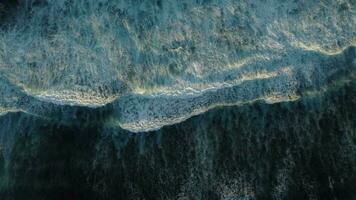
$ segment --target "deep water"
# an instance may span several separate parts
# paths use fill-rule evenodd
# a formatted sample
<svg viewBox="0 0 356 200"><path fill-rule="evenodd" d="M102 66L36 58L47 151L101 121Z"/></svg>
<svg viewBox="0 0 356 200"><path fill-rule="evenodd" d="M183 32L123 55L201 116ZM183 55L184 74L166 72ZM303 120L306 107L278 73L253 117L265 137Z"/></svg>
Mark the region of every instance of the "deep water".
<svg viewBox="0 0 356 200"><path fill-rule="evenodd" d="M296 199L336 199L351 200L356 198L356 123L356 85L354 81L339 89L314 98L309 97L293 102L270 104L259 102L247 105L217 108L178 124L166 127L150 133L133 133L123 130L111 129L103 126L98 122L66 125L58 122L46 120L22 113L12 113L0 118L0 124L12 135L2 133L3 145L0 161L0 193L1 199L130 199ZM80 114L85 116L87 111L83 110Z"/></svg>

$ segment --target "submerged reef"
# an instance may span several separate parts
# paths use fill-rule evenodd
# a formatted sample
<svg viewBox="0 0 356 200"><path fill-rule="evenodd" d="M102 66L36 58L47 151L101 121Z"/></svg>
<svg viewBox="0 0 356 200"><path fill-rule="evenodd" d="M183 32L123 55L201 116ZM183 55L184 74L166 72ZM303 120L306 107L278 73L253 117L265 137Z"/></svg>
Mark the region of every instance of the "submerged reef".
<svg viewBox="0 0 356 200"><path fill-rule="evenodd" d="M334 199L349 200L356 199L356 78L356 14L353 0L335 1L233 0L8 0L0 2L0 199L179 199L267 200L312 199Z"/></svg>

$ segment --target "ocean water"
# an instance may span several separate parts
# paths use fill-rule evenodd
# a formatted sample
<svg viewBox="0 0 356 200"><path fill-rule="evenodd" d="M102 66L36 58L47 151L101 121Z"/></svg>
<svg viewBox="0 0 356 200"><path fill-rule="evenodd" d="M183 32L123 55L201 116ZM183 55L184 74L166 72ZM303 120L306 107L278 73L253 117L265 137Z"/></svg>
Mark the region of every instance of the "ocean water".
<svg viewBox="0 0 356 200"><path fill-rule="evenodd" d="M355 80L356 76L355 45L356 19L354 1L341 1L228 0L145 0L75 0L18 0L0 2L0 199L86 199L319 199L356 199L356 153Z"/></svg>

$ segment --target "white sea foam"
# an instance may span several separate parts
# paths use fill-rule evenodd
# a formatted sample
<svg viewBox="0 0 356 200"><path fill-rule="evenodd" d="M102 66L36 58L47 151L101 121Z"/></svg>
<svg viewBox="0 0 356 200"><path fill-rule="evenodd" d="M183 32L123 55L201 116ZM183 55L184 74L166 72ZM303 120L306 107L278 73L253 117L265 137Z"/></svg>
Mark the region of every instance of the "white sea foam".
<svg viewBox="0 0 356 200"><path fill-rule="evenodd" d="M135 132L154 130L169 124L174 124L218 106L242 104L260 100L270 103L285 101L292 101L299 98L300 85L316 86L321 85L338 70L333 65L334 61L346 62L343 55L347 47L355 45L355 9L349 1L332 1L326 2L310 1L306 2L254 1L247 2L232 0L201 2L187 0L183 1L172 0L164 1L160 5L150 2L76 0L68 4L63 1L48 0L46 4L27 6L20 0L20 9L10 25L0 31L0 113L6 113L10 110L21 110L41 116L49 117L52 104L59 106L79 106L97 108L113 105L113 115L108 122Z"/></svg>

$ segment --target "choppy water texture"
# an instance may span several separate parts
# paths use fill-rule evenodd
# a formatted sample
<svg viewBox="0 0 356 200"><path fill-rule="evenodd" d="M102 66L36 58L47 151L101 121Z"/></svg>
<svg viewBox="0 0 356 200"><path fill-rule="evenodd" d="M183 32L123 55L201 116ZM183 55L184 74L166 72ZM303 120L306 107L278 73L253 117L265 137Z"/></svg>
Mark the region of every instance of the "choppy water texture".
<svg viewBox="0 0 356 200"><path fill-rule="evenodd" d="M0 109L2 113L18 110L45 117L53 107L61 107L66 105L90 107L106 107L109 103L114 111L111 122L125 129L136 132L153 130L168 124L174 124L218 106L241 104L262 99L268 103L297 100L305 86L317 89L326 84L327 79L341 68L354 68L354 50L349 49L355 45L355 11L351 1L310 1L306 2L272 1L167 1L56 1L29 1L22 0L12 14L7 17L6 24L0 33L0 58L1 86Z"/></svg>
<svg viewBox="0 0 356 200"><path fill-rule="evenodd" d="M91 194L85 198L110 199L120 197L128 199L356 199L350 185L355 184L355 130L356 28L356 3L352 0L324 1L240 0L18 0L0 1L0 179L0 194L12 196L11 190L21 190L25 194L37 187L51 194L56 190L80 195L66 198L84 198L81 192ZM75 181L59 172L53 175L61 182L48 183L36 175L47 177L36 169L45 162L62 163L63 169L72 170L71 175L78 173L82 191L71 191ZM69 155L67 150L60 150L59 157L49 152L41 154L40 150L52 149L50 143L60 149L62 145L83 156ZM21 171L26 164L34 171L34 188L28 186L31 175ZM30 153L32 148L34 154L27 160L20 155ZM79 161L63 161L66 155ZM22 173L26 179L22 181L16 174ZM147 151L144 147L147 140L151 147ZM43 166L43 170L48 170L52 177L50 167ZM44 184L48 185L49 191L42 188ZM75 150L75 144L84 149ZM92 166L86 168L77 162ZM322 168L320 175L315 168Z"/></svg>

